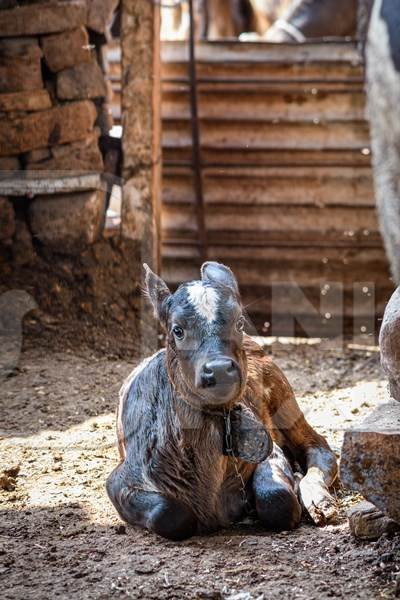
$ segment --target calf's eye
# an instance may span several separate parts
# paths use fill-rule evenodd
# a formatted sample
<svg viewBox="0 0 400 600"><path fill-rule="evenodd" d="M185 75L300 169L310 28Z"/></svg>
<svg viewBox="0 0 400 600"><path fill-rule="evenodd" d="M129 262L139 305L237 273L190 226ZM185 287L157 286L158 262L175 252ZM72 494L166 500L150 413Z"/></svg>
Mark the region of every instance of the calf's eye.
<svg viewBox="0 0 400 600"><path fill-rule="evenodd" d="M177 325L175 325L172 329L172 331L176 339L181 340L184 338L184 332L183 328Z"/></svg>
<svg viewBox="0 0 400 600"><path fill-rule="evenodd" d="M245 321L243 317L241 317L237 320L236 325L236 330L239 332L243 332L245 324Z"/></svg>

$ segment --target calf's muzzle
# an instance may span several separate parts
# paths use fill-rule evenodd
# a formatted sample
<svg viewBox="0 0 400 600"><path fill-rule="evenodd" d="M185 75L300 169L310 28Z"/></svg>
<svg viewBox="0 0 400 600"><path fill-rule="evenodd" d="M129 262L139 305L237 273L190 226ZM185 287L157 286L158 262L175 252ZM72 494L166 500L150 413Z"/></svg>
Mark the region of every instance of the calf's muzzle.
<svg viewBox="0 0 400 600"><path fill-rule="evenodd" d="M208 396L212 396L218 402L229 400L237 393L240 385L240 371L239 366L235 360L227 356L219 356L211 359L200 366L196 378L196 387L206 392Z"/></svg>

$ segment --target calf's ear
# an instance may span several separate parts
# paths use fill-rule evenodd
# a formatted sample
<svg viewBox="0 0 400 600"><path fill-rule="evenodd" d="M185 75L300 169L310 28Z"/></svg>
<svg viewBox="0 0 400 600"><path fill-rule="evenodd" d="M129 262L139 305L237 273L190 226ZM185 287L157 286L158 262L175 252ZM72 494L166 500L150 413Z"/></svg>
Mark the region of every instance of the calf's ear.
<svg viewBox="0 0 400 600"><path fill-rule="evenodd" d="M165 322L166 318L166 300L170 297L171 293L169 289L163 280L153 272L147 264L143 265L145 272L145 292L150 299L153 306L155 315L161 322Z"/></svg>
<svg viewBox="0 0 400 600"><path fill-rule="evenodd" d="M217 262L210 261L204 263L201 268L201 276L203 281L207 281L228 287L235 295L239 295L239 290L237 281L233 273L230 268L222 264Z"/></svg>

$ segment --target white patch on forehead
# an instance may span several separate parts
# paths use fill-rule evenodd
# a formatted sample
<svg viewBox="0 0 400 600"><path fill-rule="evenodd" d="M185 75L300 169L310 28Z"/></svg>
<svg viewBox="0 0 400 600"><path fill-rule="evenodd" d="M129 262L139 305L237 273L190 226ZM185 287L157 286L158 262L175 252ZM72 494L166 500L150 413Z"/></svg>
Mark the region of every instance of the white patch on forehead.
<svg viewBox="0 0 400 600"><path fill-rule="evenodd" d="M192 305L197 313L209 323L210 323L216 320L219 297L217 292L213 287L205 286L202 283L198 282L188 286L188 295L189 301Z"/></svg>

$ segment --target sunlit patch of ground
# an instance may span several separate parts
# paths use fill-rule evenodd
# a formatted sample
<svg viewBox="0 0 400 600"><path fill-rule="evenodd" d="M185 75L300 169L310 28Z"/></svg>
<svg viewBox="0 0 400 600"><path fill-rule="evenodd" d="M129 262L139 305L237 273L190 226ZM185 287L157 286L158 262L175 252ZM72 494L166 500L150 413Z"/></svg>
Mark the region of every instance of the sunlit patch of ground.
<svg viewBox="0 0 400 600"><path fill-rule="evenodd" d="M0 447L0 472L19 465L15 489L0 490L0 575L2 579L1 596L5 598L187 598L274 599L367 598L392 597L394 584L389 581L390 562L382 567L381 560L387 541L364 543L354 541L348 531L345 512L356 498L348 492L339 489L340 517L338 524L318 529L306 523L292 533L270 534L251 524L206 537L196 537L182 544L163 541L149 533L123 527L105 495L104 481L117 462L114 410L119 386L133 366L127 362L95 358L87 354L50 354L38 349L23 355L20 373L2 383L3 413ZM265 351L272 353L296 389L300 405L313 425L328 438L334 449L339 452L344 430L388 398L387 385L380 374L378 352L361 349L325 349L322 344L300 345L273 343Z"/></svg>

